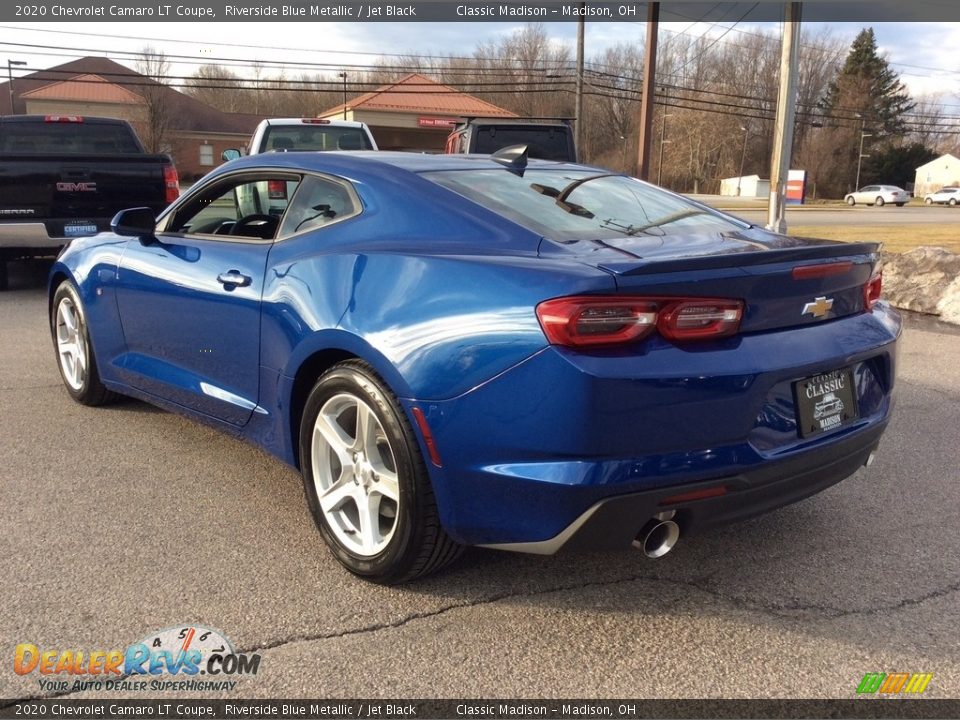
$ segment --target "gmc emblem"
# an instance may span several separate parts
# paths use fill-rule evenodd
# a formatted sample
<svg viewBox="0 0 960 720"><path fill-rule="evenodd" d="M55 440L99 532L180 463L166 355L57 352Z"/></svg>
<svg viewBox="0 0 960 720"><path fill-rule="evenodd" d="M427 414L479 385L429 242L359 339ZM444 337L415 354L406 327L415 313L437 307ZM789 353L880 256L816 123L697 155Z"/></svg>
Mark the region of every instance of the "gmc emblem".
<svg viewBox="0 0 960 720"><path fill-rule="evenodd" d="M57 191L64 192L97 192L96 182L57 182L56 187Z"/></svg>

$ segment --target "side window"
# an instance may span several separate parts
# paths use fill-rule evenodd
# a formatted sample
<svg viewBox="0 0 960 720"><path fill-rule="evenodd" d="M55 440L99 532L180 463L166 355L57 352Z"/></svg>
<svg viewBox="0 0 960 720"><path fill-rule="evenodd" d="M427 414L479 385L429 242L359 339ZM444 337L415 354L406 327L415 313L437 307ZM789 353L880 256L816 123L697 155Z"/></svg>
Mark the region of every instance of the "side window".
<svg viewBox="0 0 960 720"><path fill-rule="evenodd" d="M274 175L270 177L253 178L249 175L229 181L219 182L202 192L178 210L168 223L164 231L176 233L221 235L269 240L275 238L291 197L301 182L298 177Z"/></svg>
<svg viewBox="0 0 960 720"><path fill-rule="evenodd" d="M303 180L284 217L280 232L281 236L291 235L320 227L357 214L361 208L354 194L346 184L329 179L313 176L306 176Z"/></svg>

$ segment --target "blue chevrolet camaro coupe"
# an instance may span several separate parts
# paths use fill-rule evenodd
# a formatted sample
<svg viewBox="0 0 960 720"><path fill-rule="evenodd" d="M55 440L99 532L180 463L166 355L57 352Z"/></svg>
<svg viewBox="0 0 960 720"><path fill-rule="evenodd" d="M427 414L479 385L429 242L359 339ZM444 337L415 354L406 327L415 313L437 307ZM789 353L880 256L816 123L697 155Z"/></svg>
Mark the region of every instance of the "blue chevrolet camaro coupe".
<svg viewBox="0 0 960 720"><path fill-rule="evenodd" d="M880 297L877 245L805 240L776 235L632 178L585 166L529 160L515 147L491 157L372 153L272 153L236 160L216 169L158 218L142 207L117 214L112 233L74 240L54 264L50 279L50 322L60 370L69 395L85 405L99 405L124 394L203 420L266 449L302 472L308 507L335 557L353 573L382 583L401 582L445 566L465 544L549 555L563 547L637 547L653 558L669 552L681 534L744 518L797 501L840 481L871 461L891 412L899 318Z"/></svg>

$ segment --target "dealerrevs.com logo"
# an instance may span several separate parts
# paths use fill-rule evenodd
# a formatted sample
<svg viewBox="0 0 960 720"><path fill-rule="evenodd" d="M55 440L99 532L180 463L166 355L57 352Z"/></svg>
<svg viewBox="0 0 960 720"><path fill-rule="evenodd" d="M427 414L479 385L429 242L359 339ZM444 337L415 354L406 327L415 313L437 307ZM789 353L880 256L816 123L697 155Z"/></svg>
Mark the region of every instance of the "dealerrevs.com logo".
<svg viewBox="0 0 960 720"><path fill-rule="evenodd" d="M241 676L255 676L259 671L261 655L253 653L237 653L227 638L217 630L197 625L184 624L155 632L121 650L42 649L35 644L21 643L16 646L14 656L14 671L19 675L39 674L38 683L41 690L59 692L90 690L119 691L155 691L166 690L189 691L219 691L235 689Z"/></svg>

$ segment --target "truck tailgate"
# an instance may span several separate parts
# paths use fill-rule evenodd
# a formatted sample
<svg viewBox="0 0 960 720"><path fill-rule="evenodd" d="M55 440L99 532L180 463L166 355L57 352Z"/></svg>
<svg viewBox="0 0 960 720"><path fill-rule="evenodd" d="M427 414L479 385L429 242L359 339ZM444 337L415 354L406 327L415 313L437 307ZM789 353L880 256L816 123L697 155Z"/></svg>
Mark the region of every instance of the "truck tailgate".
<svg viewBox="0 0 960 720"><path fill-rule="evenodd" d="M163 204L157 200L164 197L164 165L170 162L165 156L132 156L126 155L66 156L62 159L51 159L49 155L30 156L17 154L0 158L0 219L7 221L50 222L62 227L47 227L51 235L62 235L64 222L72 220L94 220L112 217L119 208L145 206L160 210Z"/></svg>

